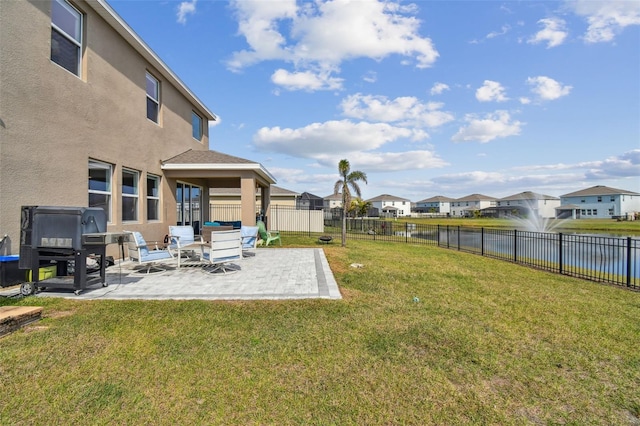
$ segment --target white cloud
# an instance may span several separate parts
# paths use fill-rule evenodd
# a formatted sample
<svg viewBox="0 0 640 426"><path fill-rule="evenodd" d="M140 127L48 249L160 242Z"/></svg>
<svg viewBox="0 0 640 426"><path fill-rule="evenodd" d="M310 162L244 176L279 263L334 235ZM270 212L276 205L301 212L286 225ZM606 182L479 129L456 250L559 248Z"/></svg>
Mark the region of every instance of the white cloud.
<svg viewBox="0 0 640 426"><path fill-rule="evenodd" d="M211 129L214 127L218 126L222 122L222 118L218 115L216 115L216 120L210 120L208 123L209 129Z"/></svg>
<svg viewBox="0 0 640 426"><path fill-rule="evenodd" d="M337 71L342 61L361 57L381 60L391 55L399 55L412 60L417 68L428 68L435 62L439 55L431 40L419 35L420 20L413 16L416 6L404 7L391 2L375 1L358 2L330 1L304 2L298 5L295 0L271 1L251 1L237 0L232 2L239 24L238 33L246 38L249 49L235 52L227 63L229 69L238 70L264 60L283 60L291 63L299 70L311 69Z"/></svg>
<svg viewBox="0 0 640 426"><path fill-rule="evenodd" d="M297 129L274 127L270 128L264 127L258 130L253 139L256 147L262 150L276 152L297 157L308 158L320 158L327 152L337 155L360 151L374 150L387 143L403 138L418 140L425 139L427 135L420 131L399 127L395 127L385 123L371 123L363 122L355 123L348 120L330 121L322 123L313 123L307 126Z"/></svg>
<svg viewBox="0 0 640 426"><path fill-rule="evenodd" d="M503 25L500 31L495 31L488 34L487 34L486 38L489 39L495 38L503 35L507 34L510 30L511 29L509 25Z"/></svg>
<svg viewBox="0 0 640 426"><path fill-rule="evenodd" d="M346 97L340 104L344 116L372 121L393 122L406 126L429 127L438 127L455 119L451 113L440 110L444 104L433 102L423 103L414 97L400 97L390 100L384 96L364 95L360 93Z"/></svg>
<svg viewBox="0 0 640 426"><path fill-rule="evenodd" d="M469 124L465 127L461 127L456 134L452 137L452 141L456 142L469 141L478 141L482 143L486 143L497 138L502 138L512 136L519 135L523 124L522 122L512 120L508 112L504 111L496 111L495 113L487 115L485 118L479 118L474 115L467 115L464 120Z"/></svg>
<svg viewBox="0 0 640 426"><path fill-rule="evenodd" d="M588 28L584 38L585 42L589 43L608 42L613 41L617 35L628 26L636 25L640 25L640 2L633 0L606 0L602 1L586 0L574 0L565 2L566 6L577 14L586 18L588 23Z"/></svg>
<svg viewBox="0 0 640 426"><path fill-rule="evenodd" d="M568 34L566 30L566 25L565 21L559 18L548 18L537 21L543 28L528 40L528 43L535 44L546 42L548 48L556 47L562 44L566 38Z"/></svg>
<svg viewBox="0 0 640 426"><path fill-rule="evenodd" d="M545 76L539 76L535 77L529 77L526 83L534 87L530 90L542 100L554 100L569 94L573 86L565 85L565 86L553 79Z"/></svg>
<svg viewBox="0 0 640 426"><path fill-rule="evenodd" d="M505 90L503 86L498 82L493 81L489 80L485 80L482 87L478 88L476 92L476 97L478 101L483 102L487 102L491 101L502 102L507 101L508 99L505 94Z"/></svg>
<svg viewBox="0 0 640 426"><path fill-rule="evenodd" d="M531 103L531 99L527 97L520 97L519 100L520 103L524 105L530 104Z"/></svg>
<svg viewBox="0 0 640 426"><path fill-rule="evenodd" d="M182 24L186 24L188 14L189 15L194 15L196 11L196 6L197 0L193 0L189 1L184 1L180 3L178 7L177 18L177 22Z"/></svg>
<svg viewBox="0 0 640 426"><path fill-rule="evenodd" d="M596 180L601 179L612 178L631 177L640 178L640 149L629 151L620 156L607 158L606 160L593 164L590 168L586 175L586 178ZM638 181L635 182L637 190Z"/></svg>
<svg viewBox="0 0 640 426"><path fill-rule="evenodd" d="M377 73L374 71L369 71L363 76L363 80L366 82L371 83L375 83L377 80Z"/></svg>
<svg viewBox="0 0 640 426"><path fill-rule="evenodd" d="M437 95L441 94L445 91L451 89L448 85L444 83L436 82L431 89L430 92L431 95Z"/></svg>
<svg viewBox="0 0 640 426"><path fill-rule="evenodd" d="M392 172L410 170L417 170L437 168L448 166L450 164L437 156L434 152L425 150L412 150L414 151L394 152L354 152L349 155L349 159L352 169L364 171L367 173L382 172ZM329 155L317 159L328 167L337 165L341 157L333 155Z"/></svg>
<svg viewBox="0 0 640 426"><path fill-rule="evenodd" d="M315 73L311 71L297 72L289 72L283 69L278 69L272 74L271 79L273 83L288 90L304 90L308 91L327 90L338 90L342 88L343 79L339 78L331 77L329 73Z"/></svg>

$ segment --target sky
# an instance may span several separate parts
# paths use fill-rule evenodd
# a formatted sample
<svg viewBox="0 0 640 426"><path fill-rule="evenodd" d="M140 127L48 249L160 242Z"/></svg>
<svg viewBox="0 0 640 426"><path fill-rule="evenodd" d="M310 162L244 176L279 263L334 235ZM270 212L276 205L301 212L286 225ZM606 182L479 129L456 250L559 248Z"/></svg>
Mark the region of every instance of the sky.
<svg viewBox="0 0 640 426"><path fill-rule="evenodd" d="M599 184L640 193L640 1L608 1L419 1L335 0L190 1L108 0L109 4L218 118L209 128L210 149L261 163L277 180L276 186L298 192L308 192L323 197L332 194L341 158L349 160L352 169L366 173L368 184L360 183L363 199L389 194L416 202L440 195L454 199L477 193L501 199L527 190L555 197Z"/></svg>

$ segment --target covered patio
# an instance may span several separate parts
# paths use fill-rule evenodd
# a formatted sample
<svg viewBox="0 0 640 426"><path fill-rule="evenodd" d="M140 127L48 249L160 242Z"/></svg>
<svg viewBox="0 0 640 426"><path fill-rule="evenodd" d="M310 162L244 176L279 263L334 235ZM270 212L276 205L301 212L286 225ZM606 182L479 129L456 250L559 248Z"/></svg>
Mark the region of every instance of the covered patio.
<svg viewBox="0 0 640 426"><path fill-rule="evenodd" d="M162 162L161 168L170 185L176 187L172 190L176 195L177 211L176 224L181 225L191 224L197 233L203 222L216 220L216 217L210 217L209 207L209 188L240 188L241 204L241 215L239 219L243 225L254 226L256 222L256 214L257 192L260 192L260 208L258 213L267 220L269 215L271 185L276 183L275 178L259 163L211 150L188 150ZM193 196L193 188L197 188L197 198ZM199 214L192 214L197 209Z"/></svg>

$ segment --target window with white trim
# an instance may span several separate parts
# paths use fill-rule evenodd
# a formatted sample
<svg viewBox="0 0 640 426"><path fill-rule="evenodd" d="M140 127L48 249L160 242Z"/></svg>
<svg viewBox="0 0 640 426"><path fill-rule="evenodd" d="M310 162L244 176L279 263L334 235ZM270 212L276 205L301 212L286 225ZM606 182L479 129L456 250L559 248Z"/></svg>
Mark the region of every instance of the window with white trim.
<svg viewBox="0 0 640 426"><path fill-rule="evenodd" d="M192 134L193 138L199 141L201 140L203 135L203 131L202 126L203 120L200 115L192 111Z"/></svg>
<svg viewBox="0 0 640 426"><path fill-rule="evenodd" d="M160 84L158 80L148 72L146 74L146 90L147 112L147 118L155 123L159 123L160 97Z"/></svg>
<svg viewBox="0 0 640 426"><path fill-rule="evenodd" d="M75 75L80 76L81 70L83 17L81 13L66 0L52 0L51 5L51 60Z"/></svg>
<svg viewBox="0 0 640 426"><path fill-rule="evenodd" d="M147 174L147 183L146 187L147 195L147 221L156 221L160 219L159 209L160 203L160 177L155 175Z"/></svg>
<svg viewBox="0 0 640 426"><path fill-rule="evenodd" d="M138 189L139 185L139 172L137 171L123 168L122 173L122 221L138 221L138 203L139 193Z"/></svg>
<svg viewBox="0 0 640 426"><path fill-rule="evenodd" d="M104 208L108 223L111 221L111 200L112 192L111 188L112 178L112 165L110 164L93 160L89 160L88 169L88 206L93 207Z"/></svg>

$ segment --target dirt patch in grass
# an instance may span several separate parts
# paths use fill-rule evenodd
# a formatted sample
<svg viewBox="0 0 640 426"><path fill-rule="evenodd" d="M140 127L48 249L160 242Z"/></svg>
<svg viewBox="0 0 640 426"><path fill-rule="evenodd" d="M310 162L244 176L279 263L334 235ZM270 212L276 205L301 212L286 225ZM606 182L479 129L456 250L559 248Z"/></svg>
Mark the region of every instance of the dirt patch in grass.
<svg viewBox="0 0 640 426"><path fill-rule="evenodd" d="M43 316L43 318L47 318L54 319L61 318L73 315L76 312L72 311L53 311Z"/></svg>

